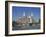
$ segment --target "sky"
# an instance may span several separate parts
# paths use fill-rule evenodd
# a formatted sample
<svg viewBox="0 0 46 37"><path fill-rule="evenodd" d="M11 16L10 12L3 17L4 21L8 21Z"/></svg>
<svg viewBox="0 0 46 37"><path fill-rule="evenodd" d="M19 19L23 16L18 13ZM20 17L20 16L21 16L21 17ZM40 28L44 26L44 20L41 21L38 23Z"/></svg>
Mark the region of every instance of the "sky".
<svg viewBox="0 0 46 37"><path fill-rule="evenodd" d="M12 20L16 20L17 18L22 17L24 12L25 12L25 16L31 16L31 12L32 13L34 18L37 19L41 18L40 17L40 8L38 7L23 7L17 6L13 6L12 9Z"/></svg>

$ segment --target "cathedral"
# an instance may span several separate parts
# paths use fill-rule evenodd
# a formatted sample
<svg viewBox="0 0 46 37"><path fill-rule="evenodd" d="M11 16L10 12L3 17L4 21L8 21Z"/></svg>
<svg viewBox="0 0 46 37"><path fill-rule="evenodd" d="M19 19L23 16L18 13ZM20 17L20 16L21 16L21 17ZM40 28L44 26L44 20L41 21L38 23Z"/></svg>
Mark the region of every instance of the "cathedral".
<svg viewBox="0 0 46 37"><path fill-rule="evenodd" d="M24 11L22 17L18 17L18 19L14 22L16 23L12 25L14 25L13 29L18 30L22 30L25 29L23 30L28 29L33 29L40 28L40 23L35 20L34 17L33 13L31 13L26 16L26 13ZM35 23L35 21L36 21L36 22Z"/></svg>
<svg viewBox="0 0 46 37"><path fill-rule="evenodd" d="M33 14L32 13L30 14L31 16L25 16L25 11L23 14L23 17L19 17L18 20L15 21L20 25L21 25L25 24L23 25L28 24L33 22L32 16L33 17Z"/></svg>

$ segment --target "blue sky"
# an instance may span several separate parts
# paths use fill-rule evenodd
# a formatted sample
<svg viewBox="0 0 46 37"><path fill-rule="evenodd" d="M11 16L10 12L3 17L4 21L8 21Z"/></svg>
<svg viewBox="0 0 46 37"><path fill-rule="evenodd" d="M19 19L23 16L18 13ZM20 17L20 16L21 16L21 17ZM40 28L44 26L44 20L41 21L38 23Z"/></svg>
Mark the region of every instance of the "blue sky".
<svg viewBox="0 0 46 37"><path fill-rule="evenodd" d="M19 17L22 17L24 12L25 12L25 16L29 16L30 14L30 17L32 12L34 16L33 17L37 19L41 18L40 17L40 8L38 7L25 7L13 6L12 9L12 19L15 20Z"/></svg>

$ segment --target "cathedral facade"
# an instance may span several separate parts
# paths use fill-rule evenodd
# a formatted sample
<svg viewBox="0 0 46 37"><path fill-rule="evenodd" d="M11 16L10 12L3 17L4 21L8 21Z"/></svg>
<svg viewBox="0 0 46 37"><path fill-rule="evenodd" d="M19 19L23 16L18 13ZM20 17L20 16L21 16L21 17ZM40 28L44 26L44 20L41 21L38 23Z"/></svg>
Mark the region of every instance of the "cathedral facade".
<svg viewBox="0 0 46 37"><path fill-rule="evenodd" d="M17 18L19 19L15 21L19 24L25 24L32 23L33 22L32 15L31 13L31 16L25 16L25 11L23 14L23 17Z"/></svg>

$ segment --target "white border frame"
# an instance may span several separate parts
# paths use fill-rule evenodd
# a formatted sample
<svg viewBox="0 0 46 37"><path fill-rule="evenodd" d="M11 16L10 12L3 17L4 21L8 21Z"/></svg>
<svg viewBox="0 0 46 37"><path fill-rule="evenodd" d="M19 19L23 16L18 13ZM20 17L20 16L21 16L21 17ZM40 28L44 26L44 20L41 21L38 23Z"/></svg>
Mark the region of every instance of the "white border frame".
<svg viewBox="0 0 46 37"><path fill-rule="evenodd" d="M32 33L40 33L38 32L42 33L43 31L43 5L41 4L35 5L37 4L32 4L20 3L10 3L9 1L8 5L8 9L9 15L8 14L9 18L8 22L9 20L8 24L9 30L9 34L21 34ZM41 28L38 30L24 30L12 31L12 6L19 6L23 7L21 6L26 7L40 7L41 9L41 13L40 11L41 17Z"/></svg>

